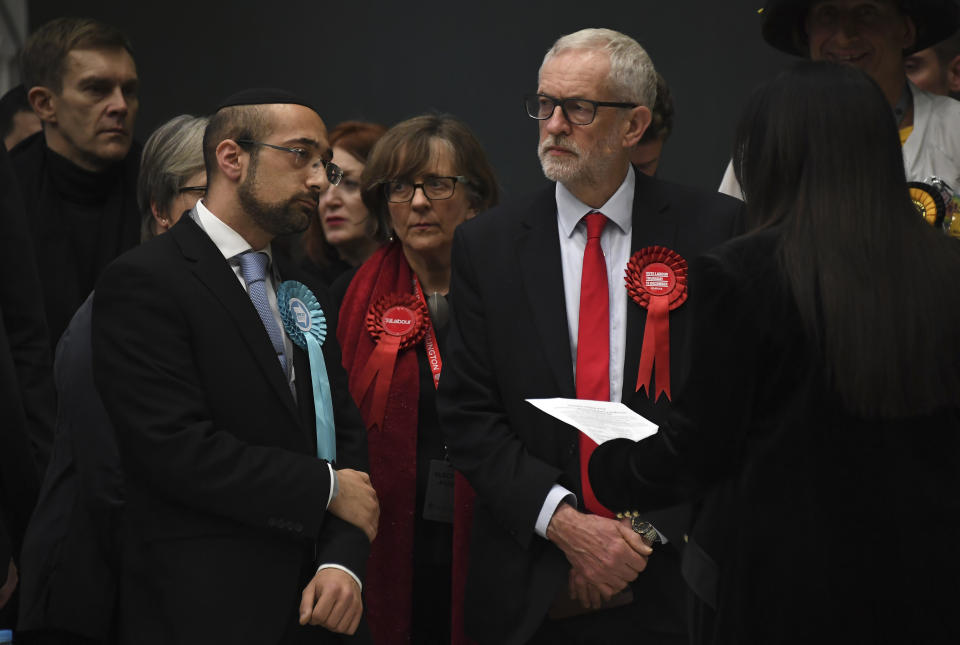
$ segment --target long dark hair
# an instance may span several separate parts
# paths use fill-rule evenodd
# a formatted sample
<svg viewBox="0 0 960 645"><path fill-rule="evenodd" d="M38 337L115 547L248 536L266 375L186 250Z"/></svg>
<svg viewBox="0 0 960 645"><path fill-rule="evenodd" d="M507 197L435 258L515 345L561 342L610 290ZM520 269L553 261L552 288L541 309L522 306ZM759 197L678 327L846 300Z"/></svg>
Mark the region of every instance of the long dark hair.
<svg viewBox="0 0 960 645"><path fill-rule="evenodd" d="M960 276L960 243L927 226L910 202L905 182L902 152L890 107L876 83L856 68L825 63L799 62L754 94L737 129L733 167L743 190L752 229L776 226L781 230L779 260L809 336L824 355L829 377L850 412L867 416L894 417L929 412L942 406L957 406L960 401L960 291L952 281Z"/></svg>

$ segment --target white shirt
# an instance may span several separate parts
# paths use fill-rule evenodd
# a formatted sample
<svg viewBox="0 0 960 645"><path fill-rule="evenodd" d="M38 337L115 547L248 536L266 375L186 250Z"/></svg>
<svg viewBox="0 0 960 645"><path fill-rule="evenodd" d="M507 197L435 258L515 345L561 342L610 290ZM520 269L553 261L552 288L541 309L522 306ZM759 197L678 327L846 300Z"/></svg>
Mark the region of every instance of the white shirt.
<svg viewBox="0 0 960 645"><path fill-rule="evenodd" d="M594 209L581 202L561 183L556 183L557 220L570 347L575 378L580 294L583 257L586 244L586 225L582 218L590 212L599 211L609 219L603 230L600 241L606 262L609 299L610 400L618 403L621 399L624 369L628 295L625 284L625 270L630 257L635 174L629 167L626 176L618 189L600 208ZM542 537L546 537L546 529L557 507L563 500L576 507L576 496L562 485L554 484L543 505L536 521L535 530Z"/></svg>
<svg viewBox="0 0 960 645"><path fill-rule="evenodd" d="M238 255L255 250L243 237L209 210L202 201L197 201L194 219L208 236L230 265L243 289L248 292L247 284L243 277ZM267 296L270 308L279 329L284 330L276 295L276 287L279 280L274 267L271 249L269 245L256 251L265 252L270 259L270 268L265 279ZM286 361L286 374L291 391L295 393L295 377L292 358L292 343L287 334L283 332L284 353L290 359ZM335 472L332 465L327 463L330 476L330 489L327 502L327 508L333 498L337 484ZM362 591L362 583L354 573L341 565L333 564L323 564L318 569L334 568L346 572L355 580Z"/></svg>
<svg viewBox="0 0 960 645"><path fill-rule="evenodd" d="M935 95L921 90L911 83L910 88L913 99L913 129L903 146L905 172L907 181L924 181L932 177L937 177L949 184L954 192L960 194L960 102L948 97ZM742 200L744 195L734 173L731 162L727 167L718 191Z"/></svg>

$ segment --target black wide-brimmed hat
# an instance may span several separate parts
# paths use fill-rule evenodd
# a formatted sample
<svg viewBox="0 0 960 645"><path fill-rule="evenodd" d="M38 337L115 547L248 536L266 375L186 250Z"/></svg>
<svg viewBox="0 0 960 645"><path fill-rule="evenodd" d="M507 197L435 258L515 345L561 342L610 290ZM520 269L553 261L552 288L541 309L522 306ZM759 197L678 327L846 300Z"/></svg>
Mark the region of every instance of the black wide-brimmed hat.
<svg viewBox="0 0 960 645"><path fill-rule="evenodd" d="M769 44L782 51L799 56L808 57L807 39L804 26L807 12L816 0L771 0L762 11L762 35ZM905 50L905 55L924 49L949 37L960 27L960 8L955 0L902 0L897 2L902 12L911 18L916 28L916 39L913 46Z"/></svg>

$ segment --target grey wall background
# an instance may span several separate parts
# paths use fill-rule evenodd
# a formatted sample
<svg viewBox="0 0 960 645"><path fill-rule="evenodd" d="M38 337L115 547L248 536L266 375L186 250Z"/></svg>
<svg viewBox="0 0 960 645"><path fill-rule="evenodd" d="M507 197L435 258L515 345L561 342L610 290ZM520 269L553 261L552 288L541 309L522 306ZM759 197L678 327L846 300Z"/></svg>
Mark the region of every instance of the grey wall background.
<svg viewBox="0 0 960 645"><path fill-rule="evenodd" d="M533 1L526 3L437 1L405 2L265 0L139 2L128 0L36 0L30 3L31 29L57 16L86 15L116 24L132 39L142 87L137 136L142 142L157 125L178 113L209 113L221 98L243 87L266 85L288 88L316 103L330 128L341 120L359 118L390 124L431 109L453 113L471 125L485 146L507 197L544 185L535 152L536 124L522 113L520 96L536 89L536 76L543 54L558 36L585 27L609 27L632 35L646 48L673 91L677 108L674 133L667 146L660 172L663 178L715 189L723 174L737 117L751 90L790 60L764 44L759 33L759 0L672 2L588 0Z"/></svg>

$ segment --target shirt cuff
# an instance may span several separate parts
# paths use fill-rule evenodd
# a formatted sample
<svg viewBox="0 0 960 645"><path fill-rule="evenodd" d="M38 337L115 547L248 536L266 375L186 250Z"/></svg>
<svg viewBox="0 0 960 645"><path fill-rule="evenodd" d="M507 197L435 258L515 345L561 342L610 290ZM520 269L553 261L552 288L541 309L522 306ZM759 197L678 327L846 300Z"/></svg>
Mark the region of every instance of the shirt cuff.
<svg viewBox="0 0 960 645"><path fill-rule="evenodd" d="M352 577L359 587L362 593L363 588L362 584L359 578L349 569L341 565L330 563L326 563L328 564L323 564L318 567L317 573L324 569L335 569L340 570L346 573Z"/></svg>
<svg viewBox="0 0 960 645"><path fill-rule="evenodd" d="M329 505L339 492L338 478L332 464L327 463L330 475L330 480L329 493L326 508L329 508Z"/></svg>
<svg viewBox="0 0 960 645"><path fill-rule="evenodd" d="M577 507L577 499L574 494L564 487L558 484L554 484L546 498L536 521L535 528L535 532L541 537L546 538L547 529L551 519L557 508L562 502L566 502L575 508Z"/></svg>

